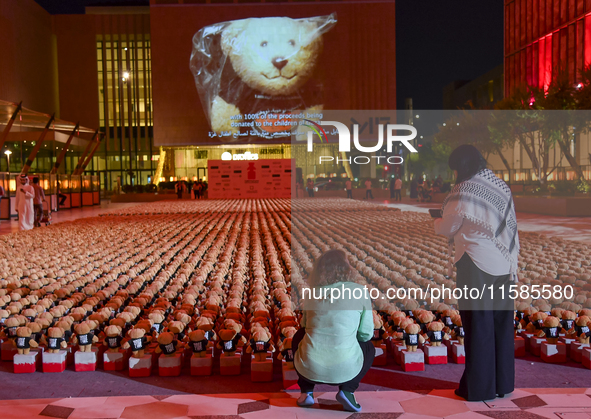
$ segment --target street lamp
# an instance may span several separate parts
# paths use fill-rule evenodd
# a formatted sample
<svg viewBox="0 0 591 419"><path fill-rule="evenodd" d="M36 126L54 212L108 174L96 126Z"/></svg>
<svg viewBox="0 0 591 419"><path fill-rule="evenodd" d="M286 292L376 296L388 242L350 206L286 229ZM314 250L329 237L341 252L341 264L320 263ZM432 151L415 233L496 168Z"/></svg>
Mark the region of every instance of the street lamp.
<svg viewBox="0 0 591 419"><path fill-rule="evenodd" d="M7 170L10 175L10 156L12 153L12 151L11 150L7 150L3 153L6 155L7 160L8 170Z"/></svg>

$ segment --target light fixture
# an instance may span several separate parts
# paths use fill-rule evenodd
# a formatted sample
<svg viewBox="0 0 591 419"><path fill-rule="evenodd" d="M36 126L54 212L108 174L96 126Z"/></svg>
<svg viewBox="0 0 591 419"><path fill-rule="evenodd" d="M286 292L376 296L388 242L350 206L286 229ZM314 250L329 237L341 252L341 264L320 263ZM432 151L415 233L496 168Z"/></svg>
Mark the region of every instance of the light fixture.
<svg viewBox="0 0 591 419"><path fill-rule="evenodd" d="M458 121L457 126L459 126L460 125Z"/></svg>
<svg viewBox="0 0 591 419"><path fill-rule="evenodd" d="M127 71L123 73L124 80L125 79L129 78L129 75L130 77L129 71L128 73Z"/></svg>
<svg viewBox="0 0 591 419"><path fill-rule="evenodd" d="M420 136L421 139L423 139L423 136Z"/></svg>
<svg viewBox="0 0 591 419"><path fill-rule="evenodd" d="M418 119L419 117L418 113L415 117Z"/></svg>
<svg viewBox="0 0 591 419"><path fill-rule="evenodd" d="M4 153L5 155L10 156L12 153L12 151L10 150L6 150Z"/></svg>
<svg viewBox="0 0 591 419"><path fill-rule="evenodd" d="M443 126L446 126L446 123L443 123Z"/></svg>

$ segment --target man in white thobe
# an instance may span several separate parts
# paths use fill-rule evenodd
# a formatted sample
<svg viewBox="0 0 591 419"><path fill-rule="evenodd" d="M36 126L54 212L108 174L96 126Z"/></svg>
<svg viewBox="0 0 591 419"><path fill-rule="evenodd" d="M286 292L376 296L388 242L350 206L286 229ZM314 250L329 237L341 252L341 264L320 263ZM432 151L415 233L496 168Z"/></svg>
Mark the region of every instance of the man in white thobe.
<svg viewBox="0 0 591 419"><path fill-rule="evenodd" d="M33 187L29 183L29 178L25 175L19 176L20 184L16 194L16 211L18 212L19 228L21 230L30 230L34 228L34 207L33 202L35 195Z"/></svg>

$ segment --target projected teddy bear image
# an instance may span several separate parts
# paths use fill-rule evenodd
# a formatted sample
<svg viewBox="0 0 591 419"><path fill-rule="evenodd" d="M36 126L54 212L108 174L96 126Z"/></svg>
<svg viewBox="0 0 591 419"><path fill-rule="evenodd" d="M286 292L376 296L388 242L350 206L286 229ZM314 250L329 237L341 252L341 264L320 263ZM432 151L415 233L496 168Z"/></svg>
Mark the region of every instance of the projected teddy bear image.
<svg viewBox="0 0 591 419"><path fill-rule="evenodd" d="M285 17L253 18L221 23L203 28L193 38L193 52L191 58L191 67L205 112L208 116L212 131L223 136L226 141L234 141L240 137L254 135L265 138L276 138L280 132L291 128L275 123L279 120L271 117L266 113L285 114L293 110L315 112L322 110L322 84L313 77L323 48L323 34L336 24L336 15L299 19L293 19Z"/></svg>

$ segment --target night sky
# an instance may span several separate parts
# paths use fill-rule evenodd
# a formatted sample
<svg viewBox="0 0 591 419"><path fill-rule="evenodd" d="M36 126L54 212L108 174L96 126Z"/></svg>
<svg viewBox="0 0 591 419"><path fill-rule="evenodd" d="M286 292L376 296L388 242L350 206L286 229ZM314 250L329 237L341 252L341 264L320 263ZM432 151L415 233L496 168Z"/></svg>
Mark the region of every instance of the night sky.
<svg viewBox="0 0 591 419"><path fill-rule="evenodd" d="M415 109L442 109L442 90L445 85L455 80L468 80L473 79L503 63L503 2L498 0L420 0L398 0L396 4L397 74L397 99L398 109L403 109L405 98L412 97ZM98 0L35 0L51 14L76 13L84 13L84 6L96 4ZM126 0L124 1L102 1L101 4L149 5L149 0Z"/></svg>

